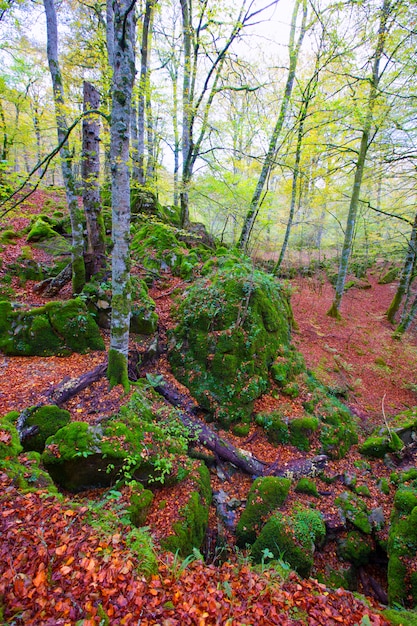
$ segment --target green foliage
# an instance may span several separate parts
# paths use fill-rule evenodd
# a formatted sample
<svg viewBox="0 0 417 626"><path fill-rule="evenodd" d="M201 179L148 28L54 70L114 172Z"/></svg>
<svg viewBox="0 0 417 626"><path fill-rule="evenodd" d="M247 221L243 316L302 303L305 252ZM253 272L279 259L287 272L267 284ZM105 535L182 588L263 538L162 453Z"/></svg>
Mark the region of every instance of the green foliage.
<svg viewBox="0 0 417 626"><path fill-rule="evenodd" d="M266 548L274 556L270 558L284 560L303 577L308 577L313 564L314 547L320 545L325 536L325 525L320 512L297 505L292 511L285 515L280 513L274 514L267 522L252 547L251 554L254 561L259 563L264 558Z"/></svg>
<svg viewBox="0 0 417 626"><path fill-rule="evenodd" d="M283 504L289 492L291 481L287 478L267 476L257 478L252 485L248 495L247 504L240 518L236 528L236 542L239 547L243 547L254 542L265 521L266 517L274 510Z"/></svg>
<svg viewBox="0 0 417 626"><path fill-rule="evenodd" d="M23 443L24 450L31 450L41 452L44 450L46 440L57 432L61 428L70 422L71 417L69 411L62 409L55 405L47 405L39 407L31 407L25 410L26 414L25 427L36 426L38 431L37 433L25 439Z"/></svg>
<svg viewBox="0 0 417 626"><path fill-rule="evenodd" d="M279 285L269 276L253 269L248 262L237 263L232 259L229 267L225 263L217 273L195 282L187 291L178 309L179 324L173 332L174 345L169 356L176 375L191 391L201 405L226 426L238 421L246 422L252 410L254 400L268 388L268 370L281 346L289 344L291 317L287 298Z"/></svg>

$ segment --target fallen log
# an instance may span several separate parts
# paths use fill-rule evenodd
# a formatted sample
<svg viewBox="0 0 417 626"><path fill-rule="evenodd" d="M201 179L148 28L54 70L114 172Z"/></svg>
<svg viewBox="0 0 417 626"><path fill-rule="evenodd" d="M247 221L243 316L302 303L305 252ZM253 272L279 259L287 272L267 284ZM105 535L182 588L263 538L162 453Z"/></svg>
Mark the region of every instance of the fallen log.
<svg viewBox="0 0 417 626"><path fill-rule="evenodd" d="M72 266L70 262L58 275L52 278L45 279L33 287L33 292L40 293L44 292L44 295L48 297L52 297L56 295L67 284L71 281L72 275Z"/></svg>
<svg viewBox="0 0 417 626"><path fill-rule="evenodd" d="M60 406L89 386L93 383L98 381L105 375L107 368L107 362L104 362L96 367L96 368L76 378L67 378L45 394L50 403Z"/></svg>
<svg viewBox="0 0 417 626"><path fill-rule="evenodd" d="M199 443L211 451L222 460L229 462L252 476L264 476L268 475L295 478L306 476L315 476L323 470L327 460L327 455L319 455L309 459L296 459L281 466L279 459L271 464L261 461L249 452L239 448L222 438L202 420L195 416L198 408L189 398L167 383L156 387L155 390L174 406L182 409L179 413L180 419Z"/></svg>

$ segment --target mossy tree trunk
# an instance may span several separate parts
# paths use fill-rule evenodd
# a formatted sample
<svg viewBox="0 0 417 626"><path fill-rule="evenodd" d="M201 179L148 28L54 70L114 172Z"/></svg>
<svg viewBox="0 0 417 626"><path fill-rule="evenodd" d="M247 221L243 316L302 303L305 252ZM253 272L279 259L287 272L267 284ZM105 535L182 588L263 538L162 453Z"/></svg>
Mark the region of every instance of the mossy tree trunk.
<svg viewBox="0 0 417 626"><path fill-rule="evenodd" d="M250 207L245 217L238 243L238 247L244 251L247 251L250 237L262 203L262 196L265 185L275 164L277 149L277 145L284 123L289 105L295 78L298 59L301 46L306 32L307 12L307 4L306 0L296 0L292 16L289 46L289 53L290 61L288 74L280 110L270 141L267 153L265 157L255 190L251 200ZM297 22L300 7L302 7L303 17L299 36L297 41L295 41Z"/></svg>
<svg viewBox="0 0 417 626"><path fill-rule="evenodd" d="M46 15L47 33L47 54L53 89L57 127L58 143L64 142L60 151L62 172L71 223L72 239L72 285L74 294L80 293L85 284L84 245L83 211L79 208L75 180L72 168L72 158L68 143L64 141L68 128L65 113L65 102L62 75L60 69L58 55L58 36L57 21L54 0L43 0Z"/></svg>
<svg viewBox="0 0 417 626"><path fill-rule="evenodd" d="M104 268L106 259L105 252L105 243L104 224L101 212L101 205L99 179L100 171L100 125L97 117L84 117L82 126L83 134L82 168L83 190L83 203L87 228L87 249L86 258L89 276L99 273ZM84 101L84 112L93 109L97 110L100 105L100 95L92 84L84 81L83 85Z"/></svg>
<svg viewBox="0 0 417 626"><path fill-rule="evenodd" d="M108 15L113 23L107 30L114 37L108 43L113 72L112 83L111 141L110 148L112 191L112 239L113 243L112 264L112 301L111 334L107 373L111 386L121 383L126 390L129 386L127 365L131 303L130 264L130 197L129 146L131 101L135 74L135 0L108 0Z"/></svg>
<svg viewBox="0 0 417 626"><path fill-rule="evenodd" d="M381 9L377 42L373 58L372 75L369 80L370 88L367 103L367 111L361 136L361 140L358 155L356 162L354 181L351 196L346 228L336 284L334 300L327 314L331 317L340 318L340 305L342 300L354 235L362 181L368 151L370 144L371 131L373 123L373 113L379 92L379 85L382 73L380 66L384 51L387 34L387 25L391 10L391 0L384 0Z"/></svg>

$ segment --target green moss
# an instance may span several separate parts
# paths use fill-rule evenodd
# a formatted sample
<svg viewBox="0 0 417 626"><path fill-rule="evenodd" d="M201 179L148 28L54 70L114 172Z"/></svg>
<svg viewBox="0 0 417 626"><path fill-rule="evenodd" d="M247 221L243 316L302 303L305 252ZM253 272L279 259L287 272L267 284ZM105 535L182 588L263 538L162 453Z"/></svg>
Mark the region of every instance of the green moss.
<svg viewBox="0 0 417 626"><path fill-rule="evenodd" d="M0 242L4 244L13 244L15 243L15 239L19 238L19 233L14 230L10 229L6 229L1 232L0 238Z"/></svg>
<svg viewBox="0 0 417 626"><path fill-rule="evenodd" d="M148 335L153 333L157 330L158 316L155 311L155 302L149 297L148 288L145 281L136 279L134 276L132 279L132 301L130 327L131 332Z"/></svg>
<svg viewBox="0 0 417 626"><path fill-rule="evenodd" d="M303 476L298 482L295 488L295 492L311 495L316 497L320 497L315 482Z"/></svg>
<svg viewBox="0 0 417 626"><path fill-rule="evenodd" d="M403 448L404 444L395 432L391 431L389 434L388 432L383 436L370 436L359 448L360 453L367 457L376 458L383 458L387 453L399 451Z"/></svg>
<svg viewBox="0 0 417 626"><path fill-rule="evenodd" d="M254 400L268 388L269 369L277 353L285 346L289 344L291 316L287 298L281 287L270 277L241 260L239 264L233 261L229 267L223 266L218 272L196 282L188 289L179 306L177 315L180 322L172 334L171 342L173 347L169 355L175 374L191 391L198 402L226 426L238 421L246 422L252 411Z"/></svg>
<svg viewBox="0 0 417 626"><path fill-rule="evenodd" d="M378 481L378 487L383 494L385 495L389 495L390 491L389 481L385 478L383 478Z"/></svg>
<svg viewBox="0 0 417 626"><path fill-rule="evenodd" d="M15 427L10 420L10 414L0 419L0 459L4 459L16 457L23 449L20 443L19 435Z"/></svg>
<svg viewBox="0 0 417 626"><path fill-rule="evenodd" d="M398 607L398 608L387 609L382 611L382 615L390 622L392 626L417 626L417 611L408 611Z"/></svg>
<svg viewBox="0 0 417 626"><path fill-rule="evenodd" d="M46 239L52 238L58 235L48 222L42 217L38 217L32 226L30 231L26 238L27 242L37 242L41 240Z"/></svg>
<svg viewBox="0 0 417 626"><path fill-rule="evenodd" d="M325 537L325 525L321 515L318 511L302 507L298 507L286 515L279 513L272 516L265 525L252 547L251 554L254 561L258 563L265 559L266 549L273 555L272 559L280 559L286 562L303 577L307 577L310 573L313 563L313 557L315 546L320 545Z"/></svg>
<svg viewBox="0 0 417 626"><path fill-rule="evenodd" d="M358 531L353 531L348 534L346 538L340 541L337 550L337 554L342 560L351 562L354 565L359 567L367 564L373 549L373 544L369 537L366 537Z"/></svg>
<svg viewBox="0 0 417 626"><path fill-rule="evenodd" d="M289 423L290 439L290 443L301 450L308 451L310 446L309 436L316 431L319 425L319 419L312 417L293 418Z"/></svg>
<svg viewBox="0 0 417 626"><path fill-rule="evenodd" d="M30 452L26 454L20 454L19 459L13 458L9 460L3 460L1 463L1 469L5 471L16 487L25 492L28 491L46 490L50 493L56 494L57 490L50 476L40 465L40 455L35 452Z"/></svg>
<svg viewBox="0 0 417 626"><path fill-rule="evenodd" d="M371 512L362 500L357 496L348 492L343 492L339 497L335 499L335 504L339 506L345 518L355 526L359 530L365 534L371 534L372 530L372 525L369 518Z"/></svg>
<svg viewBox="0 0 417 626"><path fill-rule="evenodd" d="M355 572L353 566L345 567L341 566L336 569L326 566L324 573L318 573L317 578L320 583L324 584L328 587L335 589L343 588L354 592L357 588L357 584Z"/></svg>
<svg viewBox="0 0 417 626"><path fill-rule="evenodd" d="M154 497L153 492L148 489L145 489L140 483L136 483L135 489L130 498L130 505L128 509L131 522L136 527L144 526Z"/></svg>
<svg viewBox="0 0 417 626"><path fill-rule="evenodd" d="M55 405L47 405L39 407L31 407L25 410L27 417L25 424L26 427L37 426L38 432L23 441L23 446L26 451L31 450L39 452L43 451L47 439L54 434L61 428L70 422L71 417L69 411L62 409Z"/></svg>
<svg viewBox="0 0 417 626"><path fill-rule="evenodd" d="M367 485L358 485L354 487L355 494L366 497L370 497L371 495L369 488Z"/></svg>
<svg viewBox="0 0 417 626"><path fill-rule="evenodd" d="M396 510L400 512L405 514L409 514L417 505L417 488L415 484L409 486L405 485L401 485L395 494L394 499L394 506Z"/></svg>
<svg viewBox="0 0 417 626"><path fill-rule="evenodd" d="M120 383L127 394L130 386L128 375L128 364L126 355L114 349L110 349L108 353L108 360L107 377L109 381L110 389L117 385Z"/></svg>
<svg viewBox="0 0 417 626"><path fill-rule="evenodd" d="M256 423L265 429L268 441L274 444L287 443L289 440L289 433L288 424L284 421L280 412L276 411L270 413L258 414L255 419Z"/></svg>
<svg viewBox="0 0 417 626"><path fill-rule="evenodd" d="M286 478L268 476L257 478L254 482L249 492L246 506L241 516L236 528L236 541L238 546L243 548L248 544L252 544L263 525L267 516L275 509L282 505L286 498L290 489L291 481Z"/></svg>
<svg viewBox="0 0 417 626"><path fill-rule="evenodd" d="M180 512L180 521L173 524L173 533L161 541L161 545L163 549L171 551L185 557L192 553L194 548L199 549L203 542L207 529L208 524L209 508L211 500L211 489L209 485L210 478L207 468L200 465L196 475L197 490L192 492L187 503Z"/></svg>

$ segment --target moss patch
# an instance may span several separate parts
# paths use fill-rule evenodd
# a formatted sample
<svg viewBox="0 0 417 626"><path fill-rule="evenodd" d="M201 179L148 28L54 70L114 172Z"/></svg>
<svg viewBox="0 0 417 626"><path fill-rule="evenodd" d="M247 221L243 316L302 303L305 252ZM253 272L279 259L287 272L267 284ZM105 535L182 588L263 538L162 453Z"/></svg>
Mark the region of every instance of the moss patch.
<svg viewBox="0 0 417 626"><path fill-rule="evenodd" d="M61 428L69 423L71 417L69 412L54 405L47 405L39 407L31 407L25 410L27 416L25 423L25 427L35 426L38 431L23 441L23 448L27 451L31 450L39 452L43 451L47 439L54 434Z"/></svg>

